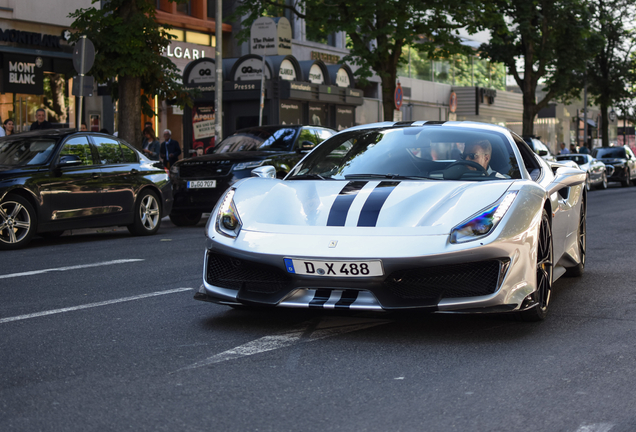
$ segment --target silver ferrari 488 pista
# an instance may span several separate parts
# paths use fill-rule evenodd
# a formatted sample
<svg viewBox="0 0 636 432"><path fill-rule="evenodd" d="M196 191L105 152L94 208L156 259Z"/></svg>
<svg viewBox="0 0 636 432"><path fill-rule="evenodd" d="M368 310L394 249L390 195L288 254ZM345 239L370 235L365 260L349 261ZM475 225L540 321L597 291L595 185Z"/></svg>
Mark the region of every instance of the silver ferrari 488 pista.
<svg viewBox="0 0 636 432"><path fill-rule="evenodd" d="M254 176L235 183L217 203L207 224L203 284L194 298L236 307L278 307L382 311L409 309L437 312L509 313L520 319L532 321L544 319L549 308L553 282L564 274L581 276L585 264L586 242L586 173L575 166L549 162L537 156L521 138L503 127L480 123L419 121L371 124L347 129L320 144L294 167L284 179L276 179L274 167L261 166L253 171Z"/></svg>

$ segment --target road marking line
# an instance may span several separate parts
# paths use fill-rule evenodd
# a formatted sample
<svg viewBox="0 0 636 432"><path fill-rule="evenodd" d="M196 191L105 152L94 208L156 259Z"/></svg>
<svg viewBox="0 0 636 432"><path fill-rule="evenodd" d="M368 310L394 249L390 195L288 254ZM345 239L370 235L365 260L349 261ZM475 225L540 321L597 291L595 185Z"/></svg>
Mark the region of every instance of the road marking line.
<svg viewBox="0 0 636 432"><path fill-rule="evenodd" d="M575 431L578 432L608 432L613 428L614 424L608 423L600 423L598 424L582 425Z"/></svg>
<svg viewBox="0 0 636 432"><path fill-rule="evenodd" d="M194 288L178 288L176 289L162 291L146 294L117 299L83 305L59 309L11 317L0 319L0 324L21 320L39 317L56 314L79 310L114 304L146 298L191 290Z"/></svg>
<svg viewBox="0 0 636 432"><path fill-rule="evenodd" d="M4 279L25 276L29 276L48 272L73 270L87 268L119 264L134 262L144 261L144 259L123 259L121 260L117 260L98 263L81 265L64 267L48 269L26 272L9 274L7 275L0 275L0 279Z"/></svg>
<svg viewBox="0 0 636 432"><path fill-rule="evenodd" d="M273 335L266 336L247 343L215 355L186 367L179 369L178 371L189 370L217 363L287 347L296 343L303 342L301 343L311 342L338 335L364 329L391 322L390 320L365 319L355 319L357 318L345 319L340 318L330 319L328 317L321 322L311 334L307 335L305 333L311 324L306 323L289 331Z"/></svg>

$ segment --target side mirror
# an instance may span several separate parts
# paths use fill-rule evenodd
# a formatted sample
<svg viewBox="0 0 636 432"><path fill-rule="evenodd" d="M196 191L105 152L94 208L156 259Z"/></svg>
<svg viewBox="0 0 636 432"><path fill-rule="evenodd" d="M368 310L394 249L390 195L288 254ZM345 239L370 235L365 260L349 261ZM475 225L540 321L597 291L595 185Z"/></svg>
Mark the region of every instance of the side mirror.
<svg viewBox="0 0 636 432"><path fill-rule="evenodd" d="M538 150L537 153L539 156L546 156L548 155L548 151L546 150Z"/></svg>
<svg viewBox="0 0 636 432"><path fill-rule="evenodd" d="M548 194L551 195L561 189L577 185L582 184L586 181L586 172L581 170L582 169L562 166L556 169L554 180L548 185Z"/></svg>
<svg viewBox="0 0 636 432"><path fill-rule="evenodd" d="M276 169L275 167L270 165L265 165L267 166L261 166L254 169L251 172L252 177L271 178L276 178Z"/></svg>
<svg viewBox="0 0 636 432"><path fill-rule="evenodd" d="M300 144L298 151L301 152L308 151L312 149L316 146L316 144L310 141L302 141Z"/></svg>
<svg viewBox="0 0 636 432"><path fill-rule="evenodd" d="M62 155L58 164L58 167L73 166L81 165L83 163L82 162L79 156L75 155Z"/></svg>

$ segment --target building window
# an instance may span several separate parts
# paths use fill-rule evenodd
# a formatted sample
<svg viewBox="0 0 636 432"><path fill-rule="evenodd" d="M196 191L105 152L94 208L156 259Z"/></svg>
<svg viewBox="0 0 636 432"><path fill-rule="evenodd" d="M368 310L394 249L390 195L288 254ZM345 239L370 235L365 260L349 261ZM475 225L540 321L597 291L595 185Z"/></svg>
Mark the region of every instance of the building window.
<svg viewBox="0 0 636 432"><path fill-rule="evenodd" d="M178 14L187 15L191 15L191 1L188 1L184 3L177 3L176 8L176 10Z"/></svg>
<svg viewBox="0 0 636 432"><path fill-rule="evenodd" d="M216 17L216 0L207 0L207 17L213 19Z"/></svg>

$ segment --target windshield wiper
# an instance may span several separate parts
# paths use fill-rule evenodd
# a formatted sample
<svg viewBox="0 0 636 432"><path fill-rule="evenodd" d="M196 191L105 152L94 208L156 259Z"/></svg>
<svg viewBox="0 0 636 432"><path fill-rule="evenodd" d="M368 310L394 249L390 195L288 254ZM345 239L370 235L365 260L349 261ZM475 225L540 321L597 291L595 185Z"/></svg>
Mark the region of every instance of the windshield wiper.
<svg viewBox="0 0 636 432"><path fill-rule="evenodd" d="M435 179L430 177L424 176L408 176L393 174L351 174L345 175L345 179L369 178L395 179L413 180L430 179Z"/></svg>
<svg viewBox="0 0 636 432"><path fill-rule="evenodd" d="M332 178L326 178L318 174L305 174L303 175L296 175L292 177L289 178L289 180L332 180Z"/></svg>

